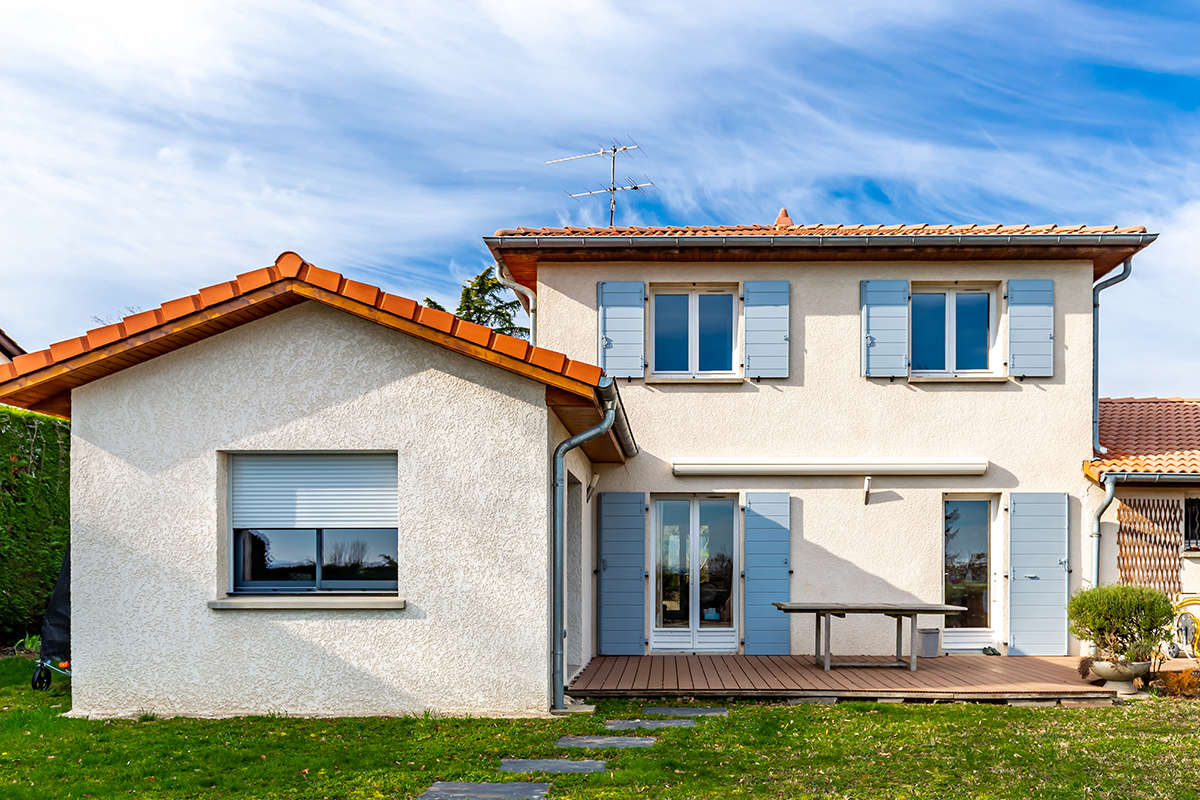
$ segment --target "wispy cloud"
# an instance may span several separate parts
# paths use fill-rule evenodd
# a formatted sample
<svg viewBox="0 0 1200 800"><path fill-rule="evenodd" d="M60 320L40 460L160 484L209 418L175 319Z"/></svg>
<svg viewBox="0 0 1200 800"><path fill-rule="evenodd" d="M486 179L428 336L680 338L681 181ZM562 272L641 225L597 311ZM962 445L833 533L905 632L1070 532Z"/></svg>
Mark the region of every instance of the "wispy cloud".
<svg viewBox="0 0 1200 800"><path fill-rule="evenodd" d="M832 222L1003 221L1159 224L1165 236L1140 259L1135 279L1105 298L1105 388L1122 393L1200 393L1200 380L1148 364L1137 353L1161 352L1163 364L1192 363L1184 338L1156 336L1153 323L1200 274L1189 242L1200 194L1197 114L1181 94L1200 74L1200 16L1187 5L1166 12L1056 0L994 4L844 1L830 14L827 3L572 2L444 2L399 4L356 2L12 4L0 10L0 231L7 265L0 300L0 326L31 348L80 333L91 314L108 315L129 304L149 306L268 262L283 249L411 296L454 300L459 282L487 264L479 236L514 225L607 223L603 200L570 201L563 190L598 186L607 175L598 159L546 166L541 162L629 135L649 156L619 163L618 170L656 183L647 197L621 197L619 224L769 222L784 204L796 219Z"/></svg>

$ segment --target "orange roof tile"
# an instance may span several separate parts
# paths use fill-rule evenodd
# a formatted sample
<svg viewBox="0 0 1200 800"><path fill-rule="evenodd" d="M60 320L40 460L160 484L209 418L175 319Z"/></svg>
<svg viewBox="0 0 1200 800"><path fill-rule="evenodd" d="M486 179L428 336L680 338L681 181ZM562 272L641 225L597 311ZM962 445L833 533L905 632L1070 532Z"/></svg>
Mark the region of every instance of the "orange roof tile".
<svg viewBox="0 0 1200 800"><path fill-rule="evenodd" d="M1200 481L1200 399L1168 398L1102 398L1100 402L1100 443L1109 450L1104 458L1084 463L1085 473L1097 480L1106 473L1168 474L1195 474Z"/></svg>
<svg viewBox="0 0 1200 800"><path fill-rule="evenodd" d="M69 416L69 390L88 382L306 300L324 303L583 397L591 398L604 373L593 365L569 360L564 354L542 348L531 348L528 343L381 290L307 263L294 252L281 253L273 266L239 275L236 280L203 288L196 294L163 303L160 308L134 314L117 323L88 331L86 335L53 344L44 350L18 355L13 362L0 364L0 402Z"/></svg>
<svg viewBox="0 0 1200 800"><path fill-rule="evenodd" d="M793 224L786 209L782 209L775 225L623 227L558 227L501 229L495 233L495 237L622 237L627 236L650 237L727 236L962 236L1005 235L1128 234L1146 234L1144 226L1060 226L1052 224L1039 225L963 224L897 224L891 225Z"/></svg>

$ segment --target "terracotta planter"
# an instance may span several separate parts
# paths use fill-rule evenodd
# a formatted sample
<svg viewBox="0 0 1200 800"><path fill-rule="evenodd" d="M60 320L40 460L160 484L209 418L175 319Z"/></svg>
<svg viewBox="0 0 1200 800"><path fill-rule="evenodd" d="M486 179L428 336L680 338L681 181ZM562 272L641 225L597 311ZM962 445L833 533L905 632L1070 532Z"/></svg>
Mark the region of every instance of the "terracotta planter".
<svg viewBox="0 0 1200 800"><path fill-rule="evenodd" d="M1091 664L1091 669L1097 676L1106 680L1104 688L1116 691L1118 695L1131 695L1139 693L1132 681L1136 678L1143 677L1148 673L1151 666L1150 662L1118 662L1098 661Z"/></svg>

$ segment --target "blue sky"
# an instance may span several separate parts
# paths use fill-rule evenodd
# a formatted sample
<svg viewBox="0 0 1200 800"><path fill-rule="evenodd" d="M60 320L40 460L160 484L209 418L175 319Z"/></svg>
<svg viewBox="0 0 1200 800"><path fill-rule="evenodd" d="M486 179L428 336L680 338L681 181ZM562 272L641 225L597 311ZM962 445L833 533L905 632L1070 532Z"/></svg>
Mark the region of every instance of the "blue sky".
<svg viewBox="0 0 1200 800"><path fill-rule="evenodd" d="M1132 280L1104 294L1102 389L1106 395L1200 395L1200 358L1193 319L1200 286L1200 63L1200 6L1160 2L1148 13L1135 4L1057 2L875 2L734 4L725 2L356 2L7 4L0 13L0 235L4 248L0 326L29 350L78 334L128 305L146 308L270 262L283 250L402 295L454 301L459 283L489 263L480 237L503 227L607 223L603 199L570 200L565 192L598 187L606 176L601 159L542 164L620 138L637 140L646 153L618 163L619 174L655 181L647 196L621 196L618 225L770 223L783 205L797 222L975 222L1145 225L1163 236L1137 260Z"/></svg>

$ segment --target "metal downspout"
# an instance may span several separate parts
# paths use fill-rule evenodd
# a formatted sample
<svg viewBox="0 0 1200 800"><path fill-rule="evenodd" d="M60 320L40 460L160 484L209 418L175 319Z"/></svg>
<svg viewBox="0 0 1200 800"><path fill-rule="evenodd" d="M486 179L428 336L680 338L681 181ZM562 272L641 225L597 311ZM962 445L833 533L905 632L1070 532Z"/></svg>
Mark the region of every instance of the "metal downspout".
<svg viewBox="0 0 1200 800"><path fill-rule="evenodd" d="M1123 268L1122 272L1095 285L1093 291L1093 407L1093 418L1092 423L1094 460L1097 456L1107 454L1107 449L1102 446L1099 440L1099 378L1098 374L1099 356L1099 334L1100 330L1099 313L1100 306L1099 293L1105 289L1128 278L1132 270L1132 255L1123 262Z"/></svg>
<svg viewBox="0 0 1200 800"><path fill-rule="evenodd" d="M1104 476L1103 481L1105 488L1105 496L1093 514L1091 535L1092 543L1091 580L1092 587L1099 586L1099 571L1101 527L1101 518L1114 500L1117 476L1111 473Z"/></svg>
<svg viewBox="0 0 1200 800"><path fill-rule="evenodd" d="M564 663L563 643L566 633L564 626L564 586L565 580L563 560L565 549L565 520L566 500L565 457L568 452L606 433L612 428L617 416L617 393L612 377L602 377L596 393L602 404L604 415L602 420L598 425L565 440L556 447L553 457L553 510L554 524L552 553L553 573L553 664L554 710L561 710L565 708Z"/></svg>
<svg viewBox="0 0 1200 800"><path fill-rule="evenodd" d="M504 266L497 261L495 268L495 274L499 283L526 299L528 303L528 311L530 323L530 345L536 345L536 325L537 303L536 294L525 286L504 275Z"/></svg>

